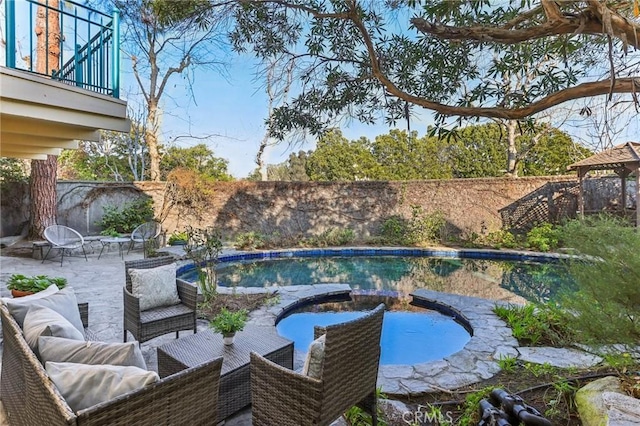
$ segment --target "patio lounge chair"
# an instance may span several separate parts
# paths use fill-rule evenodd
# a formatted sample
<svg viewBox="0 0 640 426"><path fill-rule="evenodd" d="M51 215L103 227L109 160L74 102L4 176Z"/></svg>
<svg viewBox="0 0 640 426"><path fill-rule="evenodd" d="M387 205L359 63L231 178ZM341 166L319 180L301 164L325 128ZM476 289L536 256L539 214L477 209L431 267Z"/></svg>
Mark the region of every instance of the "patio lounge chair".
<svg viewBox="0 0 640 426"><path fill-rule="evenodd" d="M49 244L49 248L43 258L42 263L44 263L52 249L56 249L61 250L61 267L63 264L65 251L69 252L72 250L82 248L85 260L87 260L86 252L84 248L84 240L81 234L73 229L62 225L53 225L48 227L44 231L44 236Z"/></svg>
<svg viewBox="0 0 640 426"><path fill-rule="evenodd" d="M141 243L144 248L147 241L153 241L154 243L160 234L161 230L161 225L157 222L153 221L149 221L142 224L135 228L131 234L131 240L127 254L129 253L136 243Z"/></svg>
<svg viewBox="0 0 640 426"><path fill-rule="evenodd" d="M176 279L177 290L180 303L173 305L154 308L144 311L140 309L140 300L132 294L132 282L130 270L135 269L149 269L173 263L173 258L169 256L130 261L125 261L125 270L126 284L123 290L124 300L124 341L127 342L127 331L131 332L135 339L142 343L156 337L175 331L177 339L179 330L192 330L197 333L196 318L197 288L186 281Z"/></svg>
<svg viewBox="0 0 640 426"><path fill-rule="evenodd" d="M324 356L321 377L317 379L289 370L266 359L256 353L251 353L251 381L253 426L279 426L329 425L353 405L358 405L372 415L373 425L377 425L377 411L376 384L380 353L380 339L384 310L382 304L364 316L351 321L323 328L316 326L314 331L315 339L325 333Z"/></svg>

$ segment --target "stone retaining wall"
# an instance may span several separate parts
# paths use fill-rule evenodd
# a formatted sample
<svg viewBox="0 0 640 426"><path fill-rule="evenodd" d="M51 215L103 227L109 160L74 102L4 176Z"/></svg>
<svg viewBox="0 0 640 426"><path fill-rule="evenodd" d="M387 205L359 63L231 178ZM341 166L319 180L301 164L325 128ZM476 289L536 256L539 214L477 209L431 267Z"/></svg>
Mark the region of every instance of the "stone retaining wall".
<svg viewBox="0 0 640 426"><path fill-rule="evenodd" d="M198 227L217 225L226 236L250 230L285 235L317 234L333 227L351 229L364 236L377 234L383 220L393 215L411 216L412 206L420 206L426 213L441 211L445 216L450 232L454 234L486 233L505 227L525 231L537 222L548 221L554 222L563 217L574 217L577 209L577 179L572 176L555 177L501 178L376 182L221 182L214 184L211 196L204 205L173 204L166 197L166 184L150 182L121 183L58 181L58 223L70 226L86 235L99 233L100 229L94 223L101 218L104 206L120 205L134 198L148 196L153 198L157 215L162 218L163 228L168 234L187 225ZM619 196L619 179L601 178L588 180L586 199L588 210L597 210L615 204ZM11 235L28 215L28 202L20 191L14 191L16 203L11 203L6 199L2 199L2 235Z"/></svg>

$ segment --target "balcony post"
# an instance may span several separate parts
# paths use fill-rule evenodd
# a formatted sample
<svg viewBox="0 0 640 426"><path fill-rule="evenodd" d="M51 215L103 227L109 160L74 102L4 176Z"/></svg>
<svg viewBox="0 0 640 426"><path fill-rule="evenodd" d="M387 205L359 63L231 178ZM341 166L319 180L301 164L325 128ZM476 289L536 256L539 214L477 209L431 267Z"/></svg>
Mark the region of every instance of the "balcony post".
<svg viewBox="0 0 640 426"><path fill-rule="evenodd" d="M5 0L5 15L6 41L6 66L9 68L16 68L15 59L15 50L16 46L15 33L15 0Z"/></svg>
<svg viewBox="0 0 640 426"><path fill-rule="evenodd" d="M75 78L76 86L83 87L84 79L82 64L82 57L80 53L81 47L79 44L76 44L74 54L74 58Z"/></svg>
<svg viewBox="0 0 640 426"><path fill-rule="evenodd" d="M119 98L120 70L120 11L114 8L113 13L112 29L113 33L112 67L112 83L113 97Z"/></svg>

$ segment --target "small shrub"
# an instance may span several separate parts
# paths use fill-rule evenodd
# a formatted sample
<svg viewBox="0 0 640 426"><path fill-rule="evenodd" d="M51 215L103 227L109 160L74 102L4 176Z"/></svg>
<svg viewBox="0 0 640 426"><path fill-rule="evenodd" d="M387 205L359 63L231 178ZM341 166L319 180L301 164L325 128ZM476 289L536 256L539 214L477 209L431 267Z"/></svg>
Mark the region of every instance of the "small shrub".
<svg viewBox="0 0 640 426"><path fill-rule="evenodd" d="M512 305L508 306L498 306L494 307L494 312L507 323L512 330L513 336L518 340L521 345L538 346L560 346L568 344L573 341L573 333L568 326L568 322L567 315L557 307L551 304L528 304L523 306Z"/></svg>
<svg viewBox="0 0 640 426"><path fill-rule="evenodd" d="M391 244L403 244L408 227L407 220L402 217L398 216L391 216L384 221L382 225L380 235L384 240Z"/></svg>
<svg viewBox="0 0 640 426"><path fill-rule="evenodd" d="M36 293L45 289L54 284L60 289L64 288L67 283L66 279L62 277L50 277L46 275L28 276L21 274L12 274L7 281L7 287L9 290L30 291Z"/></svg>
<svg viewBox="0 0 640 426"><path fill-rule="evenodd" d="M184 247L186 255L194 264L198 271L198 285L203 298L203 304L208 304L214 299L217 293L217 276L216 267L219 255L223 249L221 235L215 228L211 227L204 229L197 229L189 226L186 230L188 238L187 243Z"/></svg>
<svg viewBox="0 0 640 426"><path fill-rule="evenodd" d="M347 410L344 414L344 416L348 424L352 426L365 426L372 425L372 419L370 414L366 412L361 408L357 406L353 406ZM380 404L377 405L378 423L376 423L380 426L387 426L388 424L385 419L384 413L382 409ZM376 395L377 399L382 399L386 398L386 395L382 393L381 388L376 388Z"/></svg>
<svg viewBox="0 0 640 426"><path fill-rule="evenodd" d="M184 232L176 232L172 233L168 240L168 244L170 245L182 242L185 243L188 241L188 235L186 231L182 231Z"/></svg>
<svg viewBox="0 0 640 426"><path fill-rule="evenodd" d="M121 208L112 206L105 206L103 209L103 217L95 223L102 228L101 235L107 235L112 236L116 233L131 233L138 225L152 220L154 216L153 203L152 198L142 198L132 202L125 203Z"/></svg>
<svg viewBox="0 0 640 426"><path fill-rule="evenodd" d="M302 243L309 246L316 247L339 246L343 246L349 244L355 240L355 232L351 229L346 229L332 228L316 236L305 239Z"/></svg>
<svg viewBox="0 0 640 426"><path fill-rule="evenodd" d="M535 227L528 232L526 238L527 246L532 249L544 252L557 248L559 243L559 232L551 223L544 223Z"/></svg>
<svg viewBox="0 0 640 426"><path fill-rule="evenodd" d="M263 234L253 231L241 233L236 236L234 244L234 247L239 250L254 250L264 248L266 244L266 238Z"/></svg>
<svg viewBox="0 0 640 426"><path fill-rule="evenodd" d="M481 400L488 398L494 387L486 387L475 392L471 393L466 396L461 417L458 419L457 424L461 426L469 426L478 424L480 417L478 409Z"/></svg>
<svg viewBox="0 0 640 426"><path fill-rule="evenodd" d="M517 365L517 358L513 356L507 355L500 355L498 361L497 360L498 365L501 369L507 373L513 373L515 372L515 368Z"/></svg>
<svg viewBox="0 0 640 426"><path fill-rule="evenodd" d="M514 248L518 247L518 242L514 234L507 230L500 230L491 232L485 237L485 241L487 245L491 246L498 249L503 248Z"/></svg>
<svg viewBox="0 0 640 426"><path fill-rule="evenodd" d="M442 212L437 211L427 214L424 213L422 207L413 205L412 207L412 216L408 223L405 240L411 244L422 244L441 241L442 233L446 224L446 221Z"/></svg>

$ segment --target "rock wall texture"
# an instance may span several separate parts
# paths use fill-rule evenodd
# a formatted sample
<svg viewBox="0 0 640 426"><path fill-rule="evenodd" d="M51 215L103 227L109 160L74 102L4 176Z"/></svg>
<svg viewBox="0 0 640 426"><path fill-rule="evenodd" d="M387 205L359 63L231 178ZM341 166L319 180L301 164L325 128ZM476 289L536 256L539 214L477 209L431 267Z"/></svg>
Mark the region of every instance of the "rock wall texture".
<svg viewBox="0 0 640 426"><path fill-rule="evenodd" d="M277 232L284 236L317 234L333 227L353 229L359 236L377 235L383 220L394 215L410 217L414 206L418 206L426 213L443 212L450 234L488 233L504 227L522 231L528 230L537 222L547 221L556 222L565 217L576 217L578 186L575 176L557 177L499 178L378 182L219 182L210 187L211 193L204 201L180 202L169 196L166 183L143 182L121 183L59 181L58 186L58 223L70 226L87 235L101 232L95 223L101 218L104 206L122 206L126 201L141 197L152 197L156 211L167 234L190 225L197 227L215 225L228 237L239 232L256 231L267 233ZM585 198L587 211L614 207L620 203L620 180L611 178L587 179ZM2 230L4 235L10 235L28 215L28 203L21 191L13 191L15 203L2 199ZM635 200L628 200L627 205L635 207Z"/></svg>

